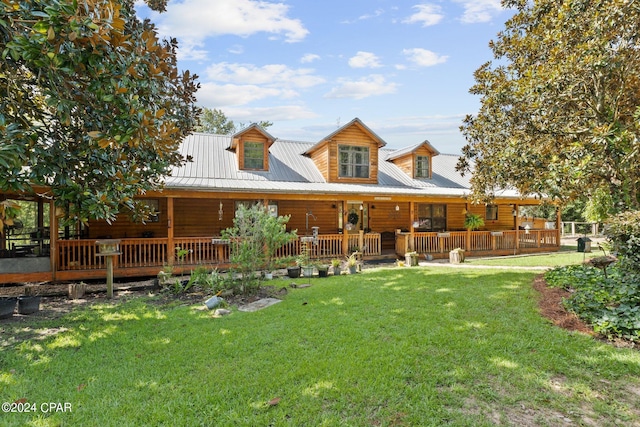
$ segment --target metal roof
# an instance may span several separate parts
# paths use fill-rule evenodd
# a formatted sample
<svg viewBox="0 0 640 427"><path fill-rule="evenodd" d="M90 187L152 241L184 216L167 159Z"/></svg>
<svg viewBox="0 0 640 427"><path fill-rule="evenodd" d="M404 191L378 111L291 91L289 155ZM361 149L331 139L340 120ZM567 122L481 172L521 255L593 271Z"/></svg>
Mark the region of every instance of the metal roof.
<svg viewBox="0 0 640 427"><path fill-rule="evenodd" d="M334 193L440 196L463 197L469 193L469 179L454 171L458 156L443 154L433 157L432 179L413 179L391 162L385 160L394 150L379 148L378 184L359 184L327 183L312 159L302 154L312 147L314 143L291 141L277 139L269 148L269 171L239 171L236 153L228 150L232 136L196 133L185 138L180 148L182 156L191 155L194 159L181 167L175 167L166 179L166 188L216 192L222 191L278 193L308 193L327 194ZM502 197L517 197L517 192L512 195L505 193Z"/></svg>

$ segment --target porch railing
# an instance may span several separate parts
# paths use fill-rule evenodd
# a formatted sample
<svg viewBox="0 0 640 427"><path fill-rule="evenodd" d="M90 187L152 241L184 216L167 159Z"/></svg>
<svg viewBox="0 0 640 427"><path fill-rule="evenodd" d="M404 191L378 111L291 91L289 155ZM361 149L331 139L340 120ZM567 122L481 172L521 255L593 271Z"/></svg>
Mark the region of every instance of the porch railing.
<svg viewBox="0 0 640 427"><path fill-rule="evenodd" d="M528 233L524 231L507 230L505 231L477 231L469 233L471 238L467 247L467 232L454 232L440 233L418 232L413 234L413 246L407 249L422 253L444 253L456 248L467 249L472 252L484 252L500 250L516 250L516 235L518 235L519 248L545 248L558 247L557 230L530 230Z"/></svg>
<svg viewBox="0 0 640 427"><path fill-rule="evenodd" d="M230 263L229 243L215 236L209 237L181 237L173 239L173 247L169 248L168 238L143 238L121 239L120 246L120 253L115 260L114 268L161 267L169 262L169 255L173 256L175 265L213 265ZM94 240L59 240L57 244L57 271L82 270L95 270L105 268L105 262L103 257L97 257L97 247ZM310 245L311 252L310 256L314 259L320 259L339 258L343 256L342 244L343 234L325 234L318 236L317 243ZM363 236L363 247L365 256L380 254L380 233L368 233ZM278 250L277 257L294 257L300 253L300 239L296 239ZM357 234L354 246L359 246ZM352 236L348 236L350 245Z"/></svg>

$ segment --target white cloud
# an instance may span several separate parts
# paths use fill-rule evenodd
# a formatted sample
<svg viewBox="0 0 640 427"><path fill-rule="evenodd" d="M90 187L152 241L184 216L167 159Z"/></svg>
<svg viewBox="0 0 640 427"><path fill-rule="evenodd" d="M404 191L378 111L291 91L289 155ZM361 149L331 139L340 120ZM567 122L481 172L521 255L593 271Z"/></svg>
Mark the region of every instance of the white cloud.
<svg viewBox="0 0 640 427"><path fill-rule="evenodd" d="M310 63L321 58L319 55L315 54L306 54L301 58L300 62L303 63Z"/></svg>
<svg viewBox="0 0 640 427"><path fill-rule="evenodd" d="M368 52L358 51L357 54L349 59L348 64L353 68L378 68L382 66L379 61L379 58L375 54Z"/></svg>
<svg viewBox="0 0 640 427"><path fill-rule="evenodd" d="M236 44L228 48L227 51L230 53L239 55L240 54L244 53L244 47L241 45Z"/></svg>
<svg viewBox="0 0 640 427"><path fill-rule="evenodd" d="M464 12L460 20L464 23L477 23L488 22L503 9L502 9L500 0L453 0L462 4L464 8Z"/></svg>
<svg viewBox="0 0 640 427"><path fill-rule="evenodd" d="M307 68L292 69L283 64L270 64L259 67L252 64L243 64L222 62L209 66L206 71L206 76L208 80L220 82L239 84L262 85L266 85L274 87L285 87L308 88L322 83L326 80L319 76L313 74L315 70Z"/></svg>
<svg viewBox="0 0 640 427"><path fill-rule="evenodd" d="M255 122L261 120L265 120L275 122L293 120L315 118L319 116L305 107L300 105L286 105L282 106L264 107L248 108L244 107L240 108L227 108L224 110L226 115L236 121Z"/></svg>
<svg viewBox="0 0 640 427"><path fill-rule="evenodd" d="M287 94L283 89L263 87L256 85L237 85L231 84L219 85L212 82L202 83L196 95L197 99L199 105L214 106L213 108L220 108L230 106L238 106L269 97L292 97L293 94Z"/></svg>
<svg viewBox="0 0 640 427"><path fill-rule="evenodd" d="M427 4L420 4L413 6L413 9L417 9L418 11L402 22L407 23L422 23L422 27L426 27L438 24L445 16L440 12L442 11L441 7L437 5Z"/></svg>
<svg viewBox="0 0 640 427"><path fill-rule="evenodd" d="M340 79L338 80L339 86L333 88L329 93L324 96L326 98L339 98L362 99L371 96L395 93L397 88L397 84L386 82L383 76L379 75L371 75L358 80Z"/></svg>
<svg viewBox="0 0 640 427"><path fill-rule="evenodd" d="M185 0L181 2L172 2L164 14L153 13L153 20L157 25L159 33L164 37L175 37L180 41L180 47L193 52L202 47L205 40L209 37L224 35L234 35L246 37L262 32L283 37L286 42L298 42L304 39L309 32L304 26L300 20L288 17L289 6L283 3L272 3L264 1L248 0Z"/></svg>
<svg viewBox="0 0 640 427"><path fill-rule="evenodd" d="M408 60L419 66L424 67L428 67L443 63L448 59L448 56L442 56L428 50L420 48L414 48L410 49L404 49L403 54L407 56Z"/></svg>

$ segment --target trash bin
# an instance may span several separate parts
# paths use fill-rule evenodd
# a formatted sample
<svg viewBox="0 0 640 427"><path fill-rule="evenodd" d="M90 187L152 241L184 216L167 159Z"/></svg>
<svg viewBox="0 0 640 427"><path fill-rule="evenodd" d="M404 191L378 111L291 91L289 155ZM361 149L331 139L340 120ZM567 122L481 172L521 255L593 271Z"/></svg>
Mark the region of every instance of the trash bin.
<svg viewBox="0 0 640 427"><path fill-rule="evenodd" d="M585 236L586 237L581 237L577 239L577 251L580 252L591 252L591 239Z"/></svg>

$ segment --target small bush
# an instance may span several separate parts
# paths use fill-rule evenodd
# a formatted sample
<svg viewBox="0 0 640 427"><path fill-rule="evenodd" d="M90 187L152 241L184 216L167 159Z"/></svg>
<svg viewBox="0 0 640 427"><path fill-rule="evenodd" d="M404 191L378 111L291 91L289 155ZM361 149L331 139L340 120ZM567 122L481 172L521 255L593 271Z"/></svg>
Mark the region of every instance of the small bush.
<svg viewBox="0 0 640 427"><path fill-rule="evenodd" d="M618 337L635 341L640 341L640 286L638 286L638 275L630 274L619 265L615 264L608 269L608 277L605 277L603 272L593 267L582 265L578 265L556 268L545 273L545 279L550 286L561 287L571 291L572 295L564 301L565 307L593 326L594 331L610 338Z"/></svg>

